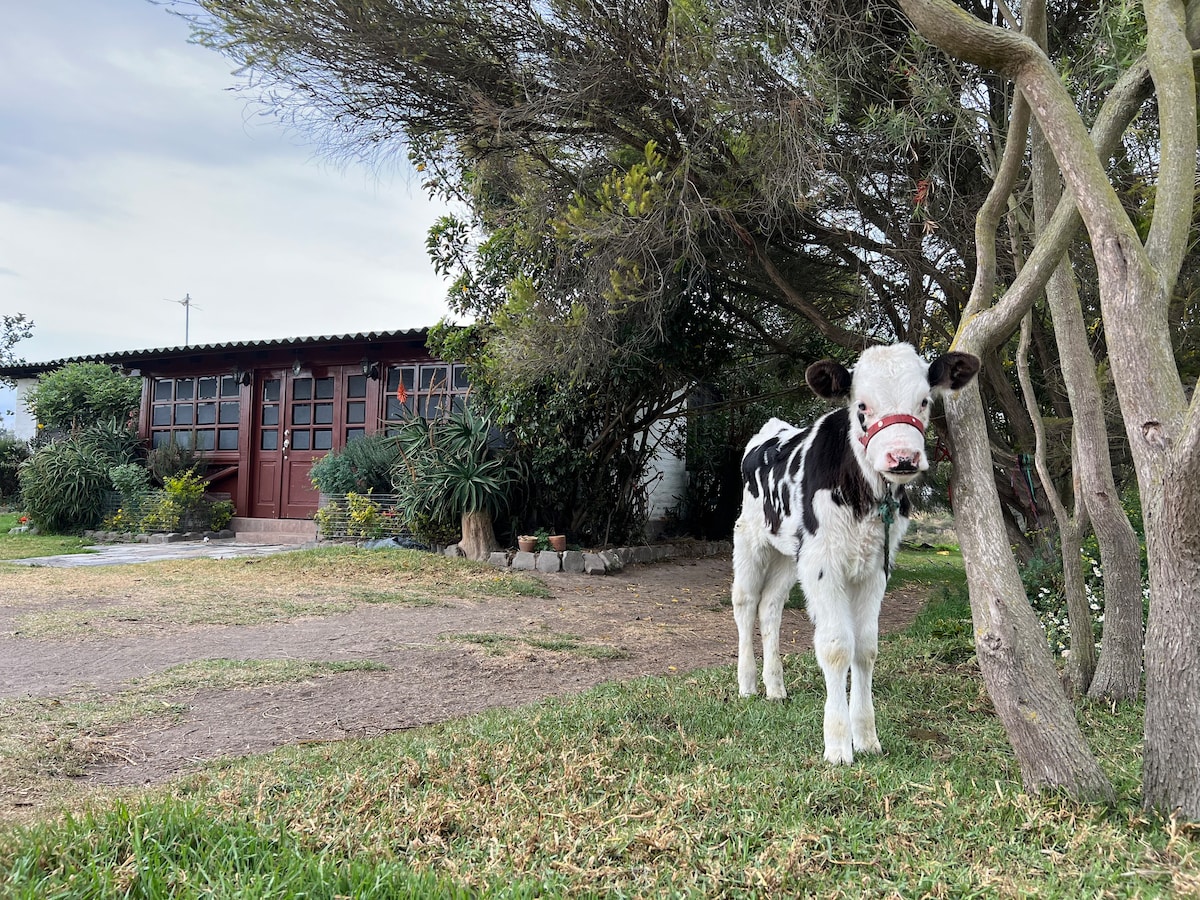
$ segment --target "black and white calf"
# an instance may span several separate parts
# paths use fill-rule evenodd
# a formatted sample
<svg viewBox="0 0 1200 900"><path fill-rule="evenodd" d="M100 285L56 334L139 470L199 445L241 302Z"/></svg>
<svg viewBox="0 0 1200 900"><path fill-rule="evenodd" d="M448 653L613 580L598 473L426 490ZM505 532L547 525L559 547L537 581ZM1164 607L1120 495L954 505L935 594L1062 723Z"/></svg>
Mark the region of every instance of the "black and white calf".
<svg viewBox="0 0 1200 900"><path fill-rule="evenodd" d="M924 438L934 395L966 386L979 370L977 357L952 351L928 365L908 343L865 350L852 373L835 361L825 360L809 366L805 379L818 396L849 399L848 405L825 415L809 428L800 429L772 418L750 442L742 459L743 505L734 533L732 602L738 631L738 683L742 697L758 693L753 625L758 620L763 646L763 679L768 699L786 698L778 646L782 609L792 586L799 580L813 625L816 655L825 677L824 756L832 764L853 762L854 752L879 752L872 697L872 675L877 652L878 617L890 567L908 524L909 502L903 487L928 467ZM850 671L849 704L845 682Z"/></svg>

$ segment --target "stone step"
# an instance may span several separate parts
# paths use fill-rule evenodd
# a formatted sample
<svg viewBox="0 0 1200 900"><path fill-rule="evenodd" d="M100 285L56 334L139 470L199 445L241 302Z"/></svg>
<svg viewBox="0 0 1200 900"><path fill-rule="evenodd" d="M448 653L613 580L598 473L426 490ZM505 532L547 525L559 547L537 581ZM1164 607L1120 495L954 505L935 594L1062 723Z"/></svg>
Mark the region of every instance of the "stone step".
<svg viewBox="0 0 1200 900"><path fill-rule="evenodd" d="M237 541L244 543L265 544L290 544L301 545L317 542L317 523L312 520L290 519L272 519L241 517L234 517L228 527L235 532Z"/></svg>

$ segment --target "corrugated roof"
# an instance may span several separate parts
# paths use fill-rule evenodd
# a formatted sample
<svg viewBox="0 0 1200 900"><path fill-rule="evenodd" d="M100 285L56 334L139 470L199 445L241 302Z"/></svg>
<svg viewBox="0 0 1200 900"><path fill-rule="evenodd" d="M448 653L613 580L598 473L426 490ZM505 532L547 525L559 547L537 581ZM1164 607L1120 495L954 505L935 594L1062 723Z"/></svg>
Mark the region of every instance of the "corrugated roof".
<svg viewBox="0 0 1200 900"><path fill-rule="evenodd" d="M391 331L376 331L330 335L225 342L221 343L183 345L172 347L120 351L76 356L41 362L0 366L0 375L12 378L28 377L72 363L83 362L103 362L115 365L126 365L156 358L278 347L294 347L407 338L426 338L429 328Z"/></svg>

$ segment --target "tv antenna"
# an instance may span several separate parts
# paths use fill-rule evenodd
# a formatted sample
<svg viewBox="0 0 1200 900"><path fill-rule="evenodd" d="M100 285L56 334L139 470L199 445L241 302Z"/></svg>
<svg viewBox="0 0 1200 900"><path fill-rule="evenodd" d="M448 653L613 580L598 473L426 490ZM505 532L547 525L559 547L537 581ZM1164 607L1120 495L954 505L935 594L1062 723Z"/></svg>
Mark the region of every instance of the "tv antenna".
<svg viewBox="0 0 1200 900"><path fill-rule="evenodd" d="M168 300L163 301L176 303L184 307L185 311L185 338L184 347L189 346L190 328L190 313L191 309L195 309L199 310L203 308L197 306L190 298L190 293L186 293L182 300Z"/></svg>

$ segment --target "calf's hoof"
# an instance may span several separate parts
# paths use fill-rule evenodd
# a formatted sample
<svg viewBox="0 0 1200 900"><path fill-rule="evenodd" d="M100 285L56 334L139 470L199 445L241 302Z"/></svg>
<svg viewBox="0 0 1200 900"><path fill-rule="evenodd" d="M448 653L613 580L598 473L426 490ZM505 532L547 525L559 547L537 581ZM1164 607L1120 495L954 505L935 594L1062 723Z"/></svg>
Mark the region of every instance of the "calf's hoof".
<svg viewBox="0 0 1200 900"><path fill-rule="evenodd" d="M824 758L826 762L832 765L849 765L853 763L854 757L852 749L849 746L840 748L830 747L825 748Z"/></svg>
<svg viewBox="0 0 1200 900"><path fill-rule="evenodd" d="M853 745L854 750L860 753L881 754L882 750L880 742L875 736L861 741L856 739Z"/></svg>

